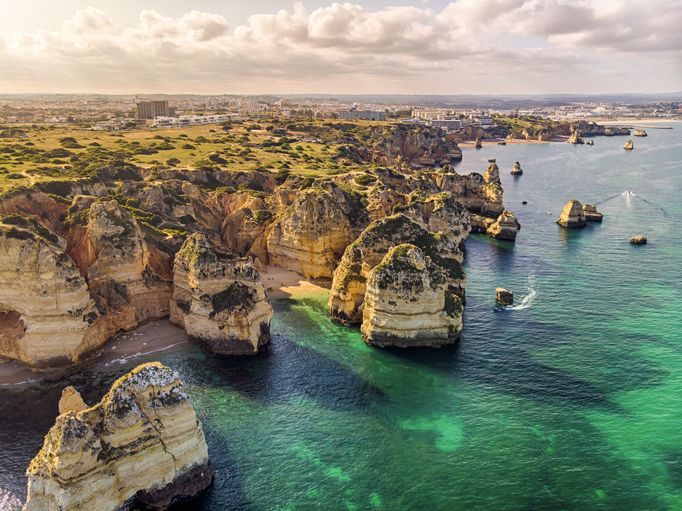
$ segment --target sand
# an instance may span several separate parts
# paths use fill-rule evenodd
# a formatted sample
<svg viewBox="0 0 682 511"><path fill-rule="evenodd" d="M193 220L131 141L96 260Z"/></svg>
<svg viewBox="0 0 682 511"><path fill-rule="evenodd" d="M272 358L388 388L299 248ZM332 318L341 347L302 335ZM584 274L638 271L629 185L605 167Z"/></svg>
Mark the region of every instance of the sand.
<svg viewBox="0 0 682 511"><path fill-rule="evenodd" d="M155 353L168 351L189 343L190 339L183 330L175 326L167 319L163 319L147 323L129 332L123 332L116 335L106 343L102 355L94 363L94 367L125 363L136 358L148 356ZM325 284L313 283L308 281L297 273L272 266L268 266L261 272L268 298L273 299L290 298L296 296L314 294L327 291ZM26 366L18 362L0 358L0 388L8 386L21 385L37 382L44 378L41 374L33 371Z"/></svg>

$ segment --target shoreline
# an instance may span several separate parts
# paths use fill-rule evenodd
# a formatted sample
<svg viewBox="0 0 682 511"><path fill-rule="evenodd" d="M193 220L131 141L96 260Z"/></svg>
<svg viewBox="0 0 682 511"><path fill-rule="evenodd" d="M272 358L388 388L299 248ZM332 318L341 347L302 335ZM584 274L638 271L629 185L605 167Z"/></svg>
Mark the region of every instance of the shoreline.
<svg viewBox="0 0 682 511"><path fill-rule="evenodd" d="M83 368L102 367L126 363L133 359L171 350L191 342L190 337L180 328L172 324L167 317L148 322L130 331L120 332L106 342L101 355ZM307 280L295 272L268 265L261 273L268 300L292 298L298 296L327 292L327 288ZM32 370L22 363L14 360L6 359L0 361L0 389L30 384L48 380L44 374Z"/></svg>

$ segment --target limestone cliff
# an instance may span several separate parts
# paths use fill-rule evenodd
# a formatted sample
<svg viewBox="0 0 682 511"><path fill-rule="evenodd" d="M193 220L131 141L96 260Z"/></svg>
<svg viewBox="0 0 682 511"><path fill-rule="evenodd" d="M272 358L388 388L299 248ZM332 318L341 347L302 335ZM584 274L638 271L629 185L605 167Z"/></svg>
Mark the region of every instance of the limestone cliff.
<svg viewBox="0 0 682 511"><path fill-rule="evenodd" d="M189 236L176 256L174 286L171 304L171 321L184 328L190 336L199 340L216 353L226 355L244 355L257 353L261 347L269 342L269 333L272 309L266 299L264 288L259 272L248 259L235 257L214 249L203 235L196 233Z"/></svg>
<svg viewBox="0 0 682 511"><path fill-rule="evenodd" d="M27 470L28 484L25 511L115 511L139 504L156 509L164 509L179 499L193 496L209 486L213 478L202 428L183 388L183 383L174 372L159 363L149 363L138 367L115 382L107 394L94 406L78 411L69 411L57 417L56 422L46 436L42 448Z"/></svg>
<svg viewBox="0 0 682 511"><path fill-rule="evenodd" d="M0 356L16 359L38 369L51 369L72 365L102 346L106 338L97 328L99 314L86 284L74 263L64 252L64 240L51 233L39 224L15 215L3 217L0 223Z"/></svg>
<svg viewBox="0 0 682 511"><path fill-rule="evenodd" d="M521 227L513 212L505 210L497 219L494 223L487 228L487 233L492 237L496 239L510 241L515 241L517 234Z"/></svg>
<svg viewBox="0 0 682 511"><path fill-rule="evenodd" d="M267 251L272 264L294 271L308 278L330 278L335 267L345 248L352 240L352 227L338 191L319 188L312 188L303 191L294 202L273 224L267 238Z"/></svg>
<svg viewBox="0 0 682 511"><path fill-rule="evenodd" d="M334 273L328 306L331 317L338 321L349 324L360 323L362 316L362 310L366 288L366 284L370 271L379 264L388 251L394 246L405 243L413 244L426 253L433 261L446 270L447 283L452 291L464 297L464 274L459 260L461 257L457 243L441 233L432 233L400 213L371 223L355 241L347 247L341 260Z"/></svg>
<svg viewBox="0 0 682 511"><path fill-rule="evenodd" d="M472 173L465 175L461 175L452 170L436 175L435 180L441 191L450 192L454 198L463 205L472 213L495 219L504 211L503 200L503 190L500 182L498 165L493 162L486 171L485 177L478 173Z"/></svg>
<svg viewBox="0 0 682 511"><path fill-rule="evenodd" d="M366 289L361 330L363 339L370 344L381 346L439 346L457 341L462 328L462 313L463 309L461 299L448 288L446 272L414 245L402 244L391 249L377 266L370 271Z"/></svg>

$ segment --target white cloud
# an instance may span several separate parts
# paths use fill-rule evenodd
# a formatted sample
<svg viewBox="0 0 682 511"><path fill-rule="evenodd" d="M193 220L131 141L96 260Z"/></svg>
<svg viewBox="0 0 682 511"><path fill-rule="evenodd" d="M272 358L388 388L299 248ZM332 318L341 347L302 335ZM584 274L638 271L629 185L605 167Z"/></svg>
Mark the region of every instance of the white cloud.
<svg viewBox="0 0 682 511"><path fill-rule="evenodd" d="M352 3L335 3L310 11L301 2L273 14L251 15L242 25L230 28L222 15L193 10L174 19L152 10L142 10L136 23L128 26L117 25L106 12L90 7L79 10L56 31L39 30L13 36L0 43L0 88L10 91L26 88L95 90L237 92L291 91L406 92L520 92L525 81L529 90L561 90L565 83L574 83L573 73L592 79L602 88L611 88L631 77L631 84L645 83L637 69L628 69L628 61L646 53L648 69L659 77L655 85L664 89L682 81L682 34L682 13L677 0L649 0L645 9L636 0L458 0L437 11L422 1L409 6L369 10Z"/></svg>

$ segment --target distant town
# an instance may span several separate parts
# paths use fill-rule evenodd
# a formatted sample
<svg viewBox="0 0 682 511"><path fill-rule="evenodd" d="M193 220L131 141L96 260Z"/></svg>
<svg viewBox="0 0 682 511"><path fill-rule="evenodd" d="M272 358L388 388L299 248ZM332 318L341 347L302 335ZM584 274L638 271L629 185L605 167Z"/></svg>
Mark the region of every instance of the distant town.
<svg viewBox="0 0 682 511"><path fill-rule="evenodd" d="M610 120L674 119L682 117L682 101L616 101L573 98L559 99L546 98L541 101L528 99L481 100L478 104L470 96L466 101L452 102L431 98L420 105L418 101L401 102L394 100L368 101L322 97L294 98L267 96L165 96L155 97L84 95L12 95L0 96L0 124L29 124L33 123L72 124L98 131L113 131L130 129L162 127L169 128L243 120L277 118L292 118L411 122L438 127L451 134L471 127L492 128L500 116L508 118L531 118L557 121L588 120Z"/></svg>

